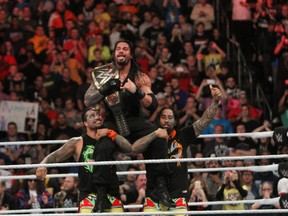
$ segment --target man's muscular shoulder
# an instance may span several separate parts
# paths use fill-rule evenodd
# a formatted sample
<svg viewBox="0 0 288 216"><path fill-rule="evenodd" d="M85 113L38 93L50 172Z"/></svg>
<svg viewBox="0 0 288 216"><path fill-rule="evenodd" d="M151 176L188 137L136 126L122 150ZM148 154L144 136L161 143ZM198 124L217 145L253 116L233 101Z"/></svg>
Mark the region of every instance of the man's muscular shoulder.
<svg viewBox="0 0 288 216"><path fill-rule="evenodd" d="M79 160L83 145L83 139L80 135L80 137L71 138L69 141L70 141L72 146L73 144L75 149L74 156L75 160L77 161Z"/></svg>
<svg viewBox="0 0 288 216"><path fill-rule="evenodd" d="M82 136L78 136L80 137L74 137L68 140L68 143L71 145L76 145L80 142L83 142Z"/></svg>

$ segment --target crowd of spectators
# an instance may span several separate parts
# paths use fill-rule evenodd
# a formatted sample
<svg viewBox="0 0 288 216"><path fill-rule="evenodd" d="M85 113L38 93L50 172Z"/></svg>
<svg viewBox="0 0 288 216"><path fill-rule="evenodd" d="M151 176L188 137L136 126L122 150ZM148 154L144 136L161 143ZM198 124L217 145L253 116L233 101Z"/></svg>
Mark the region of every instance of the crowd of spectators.
<svg viewBox="0 0 288 216"><path fill-rule="evenodd" d="M251 105L253 101L248 101L247 95L244 89L237 85L237 75L227 58L226 43L233 40L224 37L221 31L216 25L215 1L203 0L165 0L161 1L143 0L85 0L81 1L63 0L0 0L0 101L34 102L39 104L38 122L35 133L19 133L15 122L11 121L1 128L0 142L32 140L62 140L81 135L82 131L81 112L84 108L84 95L91 82L91 72L94 67L110 62L113 55L112 51L117 40L124 39L132 41L135 46L135 57L142 70L150 76L152 83L152 89L158 101L158 109L148 117L154 121L159 110L164 106L172 106L178 115L178 127L189 126L199 119L211 102L208 85L216 85L221 89L223 96L219 110L213 120L205 130L204 134L238 133L268 131L272 131L274 126L263 114L262 110ZM274 115L280 118L282 125L288 126L288 58L288 6L283 1L263 0L253 1L231 0L231 23L237 40L246 55L259 65L256 73L270 84L274 96ZM246 197L250 199L261 197L268 198L278 195L277 184L279 179L272 172L258 173L229 171L231 172L194 173L189 176L191 183L189 190L191 202L210 201L217 199L238 200ZM19 208L75 207L77 179L67 177L64 182L63 178L49 179L42 186L34 180L16 181L0 181L0 210ZM253 139L240 136L231 138L211 138L199 139L197 143L192 143L188 153L192 157L208 157L283 154L288 154L288 144L279 146L270 138ZM18 145L0 146L0 165L39 163L45 156L60 146L53 144L44 145ZM125 204L140 204L145 195L146 179L145 175L128 175L126 179L121 178L121 198ZM267 165L278 161L264 159L257 161L252 160L224 161L212 161L189 163L190 168L209 168L260 165ZM21 169L9 170L0 170L1 175L18 175L32 173ZM223 209L261 208L258 203L251 205L224 205ZM119 153L116 160L132 160L141 159L142 155L126 155ZM145 164L137 166L118 166L118 170L145 170ZM48 171L54 173L76 172L68 168L53 168ZM222 206L196 206L195 210L216 209ZM68 193L72 193L65 202ZM15 197L17 202L11 201Z"/></svg>

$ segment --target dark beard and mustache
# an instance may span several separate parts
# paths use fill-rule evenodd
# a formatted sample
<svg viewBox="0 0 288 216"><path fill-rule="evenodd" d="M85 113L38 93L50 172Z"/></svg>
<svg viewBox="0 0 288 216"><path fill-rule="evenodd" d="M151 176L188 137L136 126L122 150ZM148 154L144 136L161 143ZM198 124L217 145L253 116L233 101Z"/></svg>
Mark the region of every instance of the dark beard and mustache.
<svg viewBox="0 0 288 216"><path fill-rule="evenodd" d="M88 127L93 130L97 130L100 129L105 128L103 124L103 121L101 125L96 125Z"/></svg>
<svg viewBox="0 0 288 216"><path fill-rule="evenodd" d="M91 128L95 130L96 130L104 128L104 126L102 125L100 126L95 126Z"/></svg>
<svg viewBox="0 0 288 216"><path fill-rule="evenodd" d="M123 61L117 61L117 57L116 56L115 61L119 66L124 66L128 65L129 61L129 59L128 59L125 57L124 56L125 60Z"/></svg>
<svg viewBox="0 0 288 216"><path fill-rule="evenodd" d="M73 188L71 188L64 191L68 194L72 194L73 193L75 189Z"/></svg>

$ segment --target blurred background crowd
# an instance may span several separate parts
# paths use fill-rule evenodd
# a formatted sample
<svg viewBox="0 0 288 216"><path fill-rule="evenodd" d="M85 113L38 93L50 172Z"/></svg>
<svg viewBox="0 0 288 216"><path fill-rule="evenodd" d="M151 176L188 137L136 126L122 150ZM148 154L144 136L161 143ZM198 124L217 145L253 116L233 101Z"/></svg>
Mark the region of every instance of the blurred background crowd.
<svg viewBox="0 0 288 216"><path fill-rule="evenodd" d="M3 122L0 116L0 142L32 140L62 140L81 135L82 131L81 112L84 108L83 97L91 82L91 72L93 68L111 62L115 43L120 39L126 39L132 41L135 47L135 59L144 72L148 74L152 82L152 89L158 101L159 108L147 118L154 121L159 110L164 106L173 106L178 116L178 128L189 126L199 119L211 102L208 84L216 85L222 90L223 98L216 116L202 134L237 133L271 131L277 126L288 126L288 6L286 0L97 0L0 0L0 101L31 102L40 104L36 130L20 134L14 121ZM194 173L187 177L192 180L189 189L190 201L210 200L227 198L219 188L225 181L230 188L237 190L231 200L278 196L280 192L277 188L278 177L271 173L232 172ZM14 181L0 181L0 209L67 207L77 206L77 178L64 178L47 179L44 186L35 180ZM261 138L255 139L240 136L231 138L199 139L197 143L192 143L188 153L189 157L207 157L282 154L288 154L288 144L278 145L270 138ZM22 145L0 146L0 165L38 163L48 154L58 148L62 144L47 144L43 145ZM146 175L129 175L119 177L123 184L120 189L124 203L140 203L145 195ZM280 160L263 160L213 161L189 163L190 168L247 166L256 165L268 165ZM0 169L1 175L19 175L32 172L20 169L10 170ZM117 160L131 160L142 159L142 155L124 154L115 155ZM137 166L118 165L118 171L136 170L145 170L145 164ZM257 205L224 205L223 209L261 208ZM50 168L49 173L77 172L77 168ZM10 197L16 205L3 206L3 194ZM197 210L222 208L222 206L199 206ZM240 187L248 190L247 196L233 183L235 179L239 182ZM279 208L272 205L266 208Z"/></svg>

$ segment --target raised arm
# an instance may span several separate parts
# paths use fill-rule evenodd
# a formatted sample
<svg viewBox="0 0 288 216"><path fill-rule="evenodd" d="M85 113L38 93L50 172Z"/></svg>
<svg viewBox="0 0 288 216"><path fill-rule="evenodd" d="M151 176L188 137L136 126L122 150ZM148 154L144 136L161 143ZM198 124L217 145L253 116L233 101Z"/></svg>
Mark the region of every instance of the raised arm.
<svg viewBox="0 0 288 216"><path fill-rule="evenodd" d="M221 94L222 96L220 89L216 87L212 87L212 85L208 86L210 87L211 94L213 98L212 104L208 107L199 120L197 121L193 124L193 129L194 127L196 137L198 137L201 133L207 126L213 118L218 108L219 101L221 98Z"/></svg>

